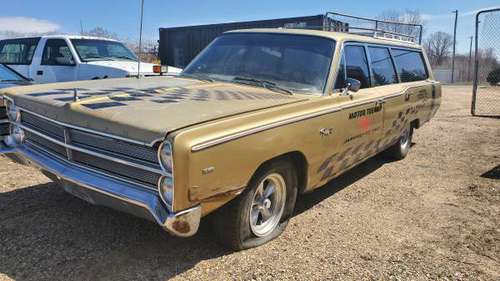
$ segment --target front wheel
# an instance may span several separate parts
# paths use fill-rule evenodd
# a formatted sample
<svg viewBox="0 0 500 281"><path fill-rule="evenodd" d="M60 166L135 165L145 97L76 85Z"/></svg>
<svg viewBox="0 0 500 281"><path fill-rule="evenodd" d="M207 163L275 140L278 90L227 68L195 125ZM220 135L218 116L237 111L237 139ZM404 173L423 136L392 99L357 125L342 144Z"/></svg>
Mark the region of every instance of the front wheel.
<svg viewBox="0 0 500 281"><path fill-rule="evenodd" d="M264 166L255 174L246 190L239 196L222 208L216 212L212 218L215 232L219 241L224 245L234 250L241 250L259 246L268 242L279 236L285 229L289 219L292 216L297 195L297 178L294 167L290 162L282 160Z"/></svg>

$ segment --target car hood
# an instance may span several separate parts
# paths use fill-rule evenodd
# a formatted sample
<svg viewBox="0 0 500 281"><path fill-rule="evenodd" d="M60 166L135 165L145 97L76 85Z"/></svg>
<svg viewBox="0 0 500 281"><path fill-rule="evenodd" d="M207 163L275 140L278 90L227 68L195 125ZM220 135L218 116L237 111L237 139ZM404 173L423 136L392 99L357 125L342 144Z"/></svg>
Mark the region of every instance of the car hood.
<svg viewBox="0 0 500 281"><path fill-rule="evenodd" d="M15 104L24 109L70 125L86 128L150 144L175 130L197 124L242 113L298 102L307 99L302 96L294 96L273 92L266 89L229 83L215 82L205 82L185 78L164 76L139 79L134 78L114 79L107 79L96 81L85 81L36 85L0 90L0 94L6 95L13 99ZM74 95L75 89L80 100L74 102Z"/></svg>
<svg viewBox="0 0 500 281"><path fill-rule="evenodd" d="M137 73L137 70L138 64L136 61L122 60L111 60L107 61L95 61L87 62L88 65L92 65L108 67L123 70L128 72L132 74ZM140 65L140 72L146 74L152 74L153 72L153 65L155 64L141 62Z"/></svg>

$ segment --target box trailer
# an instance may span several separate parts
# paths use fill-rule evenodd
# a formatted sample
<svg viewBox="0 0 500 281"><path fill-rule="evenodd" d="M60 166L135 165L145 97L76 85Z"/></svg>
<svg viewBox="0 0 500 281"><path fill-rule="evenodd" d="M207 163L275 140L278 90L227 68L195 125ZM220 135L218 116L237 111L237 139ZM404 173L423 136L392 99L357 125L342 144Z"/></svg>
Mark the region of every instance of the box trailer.
<svg viewBox="0 0 500 281"><path fill-rule="evenodd" d="M227 31L240 29L257 28L298 28L323 29L339 31L347 31L348 26L341 22L334 20L326 15L310 16L251 21L226 23L179 27L163 28L159 28L159 54L162 65L168 65L183 68L204 48L214 39L218 36Z"/></svg>

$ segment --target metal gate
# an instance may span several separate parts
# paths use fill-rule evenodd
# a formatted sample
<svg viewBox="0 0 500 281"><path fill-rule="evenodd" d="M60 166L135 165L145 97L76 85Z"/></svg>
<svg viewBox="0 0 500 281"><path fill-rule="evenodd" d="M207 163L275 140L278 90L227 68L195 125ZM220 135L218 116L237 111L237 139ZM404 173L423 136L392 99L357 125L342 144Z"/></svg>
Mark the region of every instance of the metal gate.
<svg viewBox="0 0 500 281"><path fill-rule="evenodd" d="M474 78L471 114L477 116L500 117L500 8L485 10L478 12L476 16L475 33L475 57Z"/></svg>

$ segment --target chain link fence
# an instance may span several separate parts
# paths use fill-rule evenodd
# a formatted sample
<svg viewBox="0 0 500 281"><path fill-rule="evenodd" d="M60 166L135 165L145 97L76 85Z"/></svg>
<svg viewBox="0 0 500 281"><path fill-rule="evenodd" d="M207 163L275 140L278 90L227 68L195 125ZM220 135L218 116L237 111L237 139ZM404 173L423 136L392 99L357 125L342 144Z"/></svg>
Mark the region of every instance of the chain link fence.
<svg viewBox="0 0 500 281"><path fill-rule="evenodd" d="M472 115L481 116L485 116L500 117L500 8L495 9L480 11L476 17L475 58L474 79L472 105L471 111Z"/></svg>

